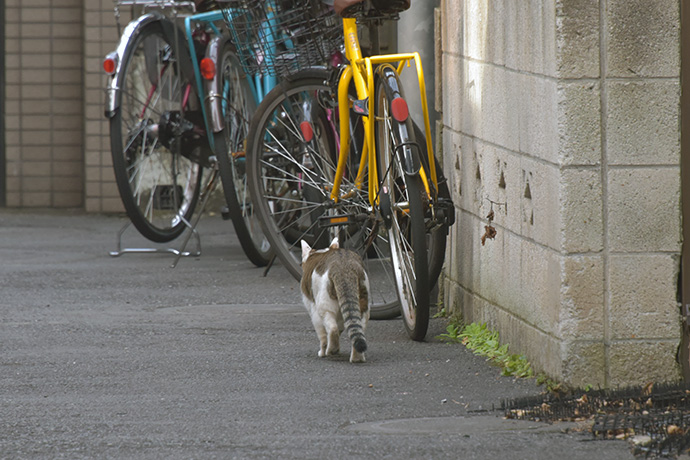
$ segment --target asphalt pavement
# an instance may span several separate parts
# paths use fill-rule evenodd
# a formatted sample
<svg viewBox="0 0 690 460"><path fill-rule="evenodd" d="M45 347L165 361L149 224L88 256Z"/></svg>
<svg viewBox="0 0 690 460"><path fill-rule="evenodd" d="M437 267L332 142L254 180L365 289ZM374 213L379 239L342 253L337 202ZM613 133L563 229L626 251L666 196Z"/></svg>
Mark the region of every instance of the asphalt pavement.
<svg viewBox="0 0 690 460"><path fill-rule="evenodd" d="M92 215L74 211L0 211L0 459L105 458L160 459L504 459L633 459L628 442L594 440L591 434L570 423L547 424L504 420L498 408L503 400L541 393L534 380L514 380L461 346L445 344L436 338L445 328L445 319L432 319L426 342L410 342L400 319L369 322L367 364L349 364L346 337L342 339L343 354L334 358L317 358L318 342L300 298L298 283L278 264L265 276L244 257L230 223L215 215L205 216L199 224L201 255L182 257L173 269L174 255L160 252L109 255L117 246L117 232L128 222L123 216ZM130 227L123 233L123 247L151 247Z"/></svg>

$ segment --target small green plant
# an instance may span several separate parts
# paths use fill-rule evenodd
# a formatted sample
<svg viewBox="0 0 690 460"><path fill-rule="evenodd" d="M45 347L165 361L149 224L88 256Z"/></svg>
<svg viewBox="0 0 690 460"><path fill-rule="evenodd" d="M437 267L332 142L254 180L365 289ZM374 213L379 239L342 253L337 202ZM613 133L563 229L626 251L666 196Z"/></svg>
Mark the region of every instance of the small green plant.
<svg viewBox="0 0 690 460"><path fill-rule="evenodd" d="M461 343L478 355L486 357L488 361L499 366L503 375L519 378L529 378L533 376L533 371L531 365L524 355L513 354L509 353L509 344L500 344L499 332L489 330L487 323L472 323L464 326L461 321L451 320L446 328L447 332L438 336L440 340L449 343Z"/></svg>
<svg viewBox="0 0 690 460"><path fill-rule="evenodd" d="M554 380L549 377L544 373L539 373L536 377L536 381L537 385L541 386L543 385L548 392L553 393L561 393L563 390L562 384Z"/></svg>
<svg viewBox="0 0 690 460"><path fill-rule="evenodd" d="M449 324L446 328L447 333L440 334L437 338L444 342L449 343L461 343L462 339L460 336L461 331L461 327L457 325L453 324Z"/></svg>
<svg viewBox="0 0 690 460"><path fill-rule="evenodd" d="M529 378L533 376L533 371L531 365L524 355L511 354L506 357L502 363L503 365L503 374L507 376L513 376L519 378Z"/></svg>
<svg viewBox="0 0 690 460"><path fill-rule="evenodd" d="M443 318L448 316L448 314L446 310L444 305L440 304L439 304L437 313L432 317L435 318Z"/></svg>

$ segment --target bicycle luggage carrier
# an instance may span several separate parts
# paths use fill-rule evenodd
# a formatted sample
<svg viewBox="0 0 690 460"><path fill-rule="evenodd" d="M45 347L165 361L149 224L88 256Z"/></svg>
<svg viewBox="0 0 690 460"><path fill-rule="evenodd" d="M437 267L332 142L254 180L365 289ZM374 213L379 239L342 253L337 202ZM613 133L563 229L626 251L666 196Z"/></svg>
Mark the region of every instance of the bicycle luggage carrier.
<svg viewBox="0 0 690 460"><path fill-rule="evenodd" d="M244 70L251 75L263 75L286 76L306 68L325 64L333 57L342 45L342 31L341 22L334 12L319 1L309 0L232 0L223 2L223 16L231 34Z"/></svg>

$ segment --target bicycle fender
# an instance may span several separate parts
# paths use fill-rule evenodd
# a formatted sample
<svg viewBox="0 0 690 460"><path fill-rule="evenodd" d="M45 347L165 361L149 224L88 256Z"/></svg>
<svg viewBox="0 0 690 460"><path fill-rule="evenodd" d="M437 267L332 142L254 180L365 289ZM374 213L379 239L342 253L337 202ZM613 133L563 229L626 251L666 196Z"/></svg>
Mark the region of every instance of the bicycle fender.
<svg viewBox="0 0 690 460"><path fill-rule="evenodd" d="M106 88L106 98L105 117L112 118L121 105L121 90L123 76L121 72L125 57L130 53L136 39L145 27L155 23L159 23L163 34L171 42L175 41L176 27L172 21L156 10L139 17L132 21L125 27L116 50L118 61L116 71L113 76L109 78ZM182 51L178 57L182 74L192 82L194 79L192 62L188 52L183 52L188 49L183 31L178 28L177 35L178 49ZM157 78L155 75L150 78Z"/></svg>
<svg viewBox="0 0 690 460"><path fill-rule="evenodd" d="M224 129L223 111L223 98L222 77L220 67L221 54L226 43L232 40L227 36L217 36L212 38L207 47L205 57L212 59L217 69L213 80L204 80L205 103L209 119L210 127L214 133L218 133Z"/></svg>
<svg viewBox="0 0 690 460"><path fill-rule="evenodd" d="M406 143L395 147L396 151L400 156L405 174L409 176L418 174L421 168L420 151L418 143ZM399 98L404 98L403 90L400 84L398 75L394 68L389 64L382 64L376 70L378 77L386 80L385 90L389 99L393 105L394 101ZM396 125L398 129L407 129L407 125L401 122ZM389 111L394 109L390 106Z"/></svg>

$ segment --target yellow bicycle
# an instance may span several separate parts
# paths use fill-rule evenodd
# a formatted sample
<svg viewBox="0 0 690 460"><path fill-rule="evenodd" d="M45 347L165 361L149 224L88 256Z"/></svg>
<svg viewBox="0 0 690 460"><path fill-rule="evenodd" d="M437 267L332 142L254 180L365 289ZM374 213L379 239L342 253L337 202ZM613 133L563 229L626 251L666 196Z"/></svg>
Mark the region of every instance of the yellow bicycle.
<svg viewBox="0 0 690 460"><path fill-rule="evenodd" d="M384 14L365 2L357 18L342 18L343 34L340 47L325 50L337 60L338 50L345 49L344 63L308 68L289 76L265 97L251 123L247 140L248 180L256 213L277 257L296 279L301 277L300 240L305 239L314 248L327 247L334 236L339 238L340 246L355 250L363 256L371 284L372 318L386 318L402 314L409 337L422 341L428 328L430 291L437 280L443 263L448 229L454 222L454 210L446 183L433 153L422 65L418 53L366 56L360 45L358 27L367 24L372 35L382 20L398 18L396 12ZM416 70L424 114L423 131L411 120L399 74L409 67ZM317 26L308 40L318 43L321 36Z"/></svg>

